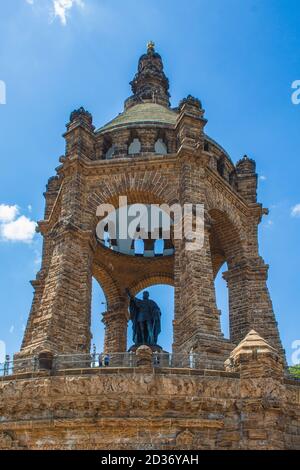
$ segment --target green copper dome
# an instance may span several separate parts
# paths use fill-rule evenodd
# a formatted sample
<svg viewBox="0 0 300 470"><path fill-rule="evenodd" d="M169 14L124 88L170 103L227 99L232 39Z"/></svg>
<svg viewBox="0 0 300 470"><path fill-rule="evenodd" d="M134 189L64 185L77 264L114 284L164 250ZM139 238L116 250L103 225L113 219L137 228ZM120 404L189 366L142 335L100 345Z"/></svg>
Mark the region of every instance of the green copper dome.
<svg viewBox="0 0 300 470"><path fill-rule="evenodd" d="M116 128L122 127L126 127L132 125L154 124L157 125L170 126L174 128L178 114L170 108L154 103L143 103L141 104L137 104L133 106L121 113L115 118L97 131L98 132L104 132L112 130Z"/></svg>

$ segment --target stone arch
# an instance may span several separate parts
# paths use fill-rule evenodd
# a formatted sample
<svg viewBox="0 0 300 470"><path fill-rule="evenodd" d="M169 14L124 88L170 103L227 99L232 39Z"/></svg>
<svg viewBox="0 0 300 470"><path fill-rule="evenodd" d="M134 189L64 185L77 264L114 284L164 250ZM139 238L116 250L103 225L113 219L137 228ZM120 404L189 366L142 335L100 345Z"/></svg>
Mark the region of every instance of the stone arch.
<svg viewBox="0 0 300 470"><path fill-rule="evenodd" d="M122 295L117 284L113 278L109 273L104 265L102 265L97 262L93 266L93 277L97 280L104 292L107 301L108 307L110 307L122 300Z"/></svg>
<svg viewBox="0 0 300 470"><path fill-rule="evenodd" d="M216 275L222 265L227 262L229 267L235 264L243 257L244 249L240 231L231 221L227 214L218 209L213 209L209 211L211 223L210 242L212 255L214 275Z"/></svg>
<svg viewBox="0 0 300 470"><path fill-rule="evenodd" d="M129 288L131 295L140 299L142 298L142 291L147 290L150 295L150 299L155 301L161 310L161 334L158 339L158 344L166 351L171 351L174 337L173 334L173 325L175 313L174 309L175 305L175 286L173 273L161 272L157 271L150 275L138 278L137 282L131 284ZM133 342L132 335L132 323L128 322L128 342L129 344ZM166 334L166 332L170 332L170 334Z"/></svg>
<svg viewBox="0 0 300 470"><path fill-rule="evenodd" d="M135 295L142 290L146 288L154 285L163 284L174 286L174 277L171 276L164 273L158 273L155 275L151 275L153 276L146 277L140 280L135 284L131 286L130 287L130 292L134 295Z"/></svg>
<svg viewBox="0 0 300 470"><path fill-rule="evenodd" d="M145 170L147 171L135 172L124 174L111 176L104 178L99 178L99 183L95 186L89 189L90 196L87 197L85 216L85 224L88 229L92 229L96 226L97 222L96 212L97 208L100 204L112 204L115 208L119 207L119 196L126 196L128 204L140 203L155 204L159 204L166 203L170 205L178 202L178 192L175 184L170 185L169 180L157 170Z"/></svg>
<svg viewBox="0 0 300 470"><path fill-rule="evenodd" d="M210 239L211 255L212 259L213 271L215 278L215 288L216 298L224 299L221 308L222 315L221 322L225 336L229 335L230 340L235 342L235 337L234 332L236 328L236 324L239 324L239 316L233 315L233 306L236 301L239 302L241 297L236 292L235 287L231 284L226 283L226 288L223 279L226 279L225 274L217 276L225 262L229 270L234 269L242 263L246 257L245 244L243 238L243 232L240 224L236 223L238 219L234 216L230 217L228 213L221 210L223 208L214 208L208 211L211 223ZM242 293L245 297L246 292Z"/></svg>
<svg viewBox="0 0 300 470"><path fill-rule="evenodd" d="M207 209L209 212L213 210L217 210L221 212L226 216L228 220L232 225L238 231L239 235L242 245L245 244L246 239L245 222L245 216L242 210L238 209L235 205L232 200L228 199L224 193L215 187L210 184L206 191L206 197Z"/></svg>

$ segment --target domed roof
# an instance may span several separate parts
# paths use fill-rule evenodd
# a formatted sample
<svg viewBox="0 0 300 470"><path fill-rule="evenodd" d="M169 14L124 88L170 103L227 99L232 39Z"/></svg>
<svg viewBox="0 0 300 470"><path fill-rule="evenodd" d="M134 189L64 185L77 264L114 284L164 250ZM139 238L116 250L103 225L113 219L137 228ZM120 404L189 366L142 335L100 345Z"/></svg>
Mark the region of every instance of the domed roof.
<svg viewBox="0 0 300 470"><path fill-rule="evenodd" d="M110 131L116 128L147 124L153 124L174 127L175 125L178 114L170 108L159 104L149 102L145 103L137 104L133 106L121 113L115 118L97 131L102 133L103 132Z"/></svg>

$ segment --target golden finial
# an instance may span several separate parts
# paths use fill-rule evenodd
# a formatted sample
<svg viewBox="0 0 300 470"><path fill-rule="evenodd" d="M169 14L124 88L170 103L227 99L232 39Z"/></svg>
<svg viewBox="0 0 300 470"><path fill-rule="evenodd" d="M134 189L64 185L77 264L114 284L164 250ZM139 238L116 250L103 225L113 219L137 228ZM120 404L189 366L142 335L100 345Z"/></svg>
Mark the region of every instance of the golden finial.
<svg viewBox="0 0 300 470"><path fill-rule="evenodd" d="M155 43L153 41L149 41L147 44L147 52L154 52L155 47Z"/></svg>

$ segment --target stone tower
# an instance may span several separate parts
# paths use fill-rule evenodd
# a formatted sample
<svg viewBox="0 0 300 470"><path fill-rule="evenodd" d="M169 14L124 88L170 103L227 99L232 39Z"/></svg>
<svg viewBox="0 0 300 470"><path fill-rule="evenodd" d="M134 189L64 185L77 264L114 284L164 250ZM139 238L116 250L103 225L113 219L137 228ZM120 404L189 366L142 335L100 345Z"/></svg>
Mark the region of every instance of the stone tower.
<svg viewBox="0 0 300 470"><path fill-rule="evenodd" d="M257 229L265 210L256 200L257 178L254 161L245 156L235 166L226 151L205 133L206 120L201 102L191 96L182 100L177 108L171 108L168 82L160 55L155 51L153 43L149 43L147 51L139 60L138 71L131 83L132 95L125 102L124 112L96 131L90 114L83 108L72 111L65 135L66 150L54 177L50 178L45 195L46 203L44 220L38 223L44 242L41 269L33 283L34 297L21 349L0 376L0 449L140 449L144 450L209 449L300 449L300 382L286 374L284 355L266 282L268 267L259 255ZM122 205L119 196L126 197L128 204L200 204L204 208L202 249L186 250L186 239L175 238L173 231L164 240L163 250L157 254L154 240L144 237L144 252L136 253L133 239L125 240L106 231L108 238L98 236L97 223L109 224L98 213L99 206L110 203L121 217ZM134 295L147 286L165 283L175 286L175 307L173 327L173 352L157 354L144 344L134 352L127 352L128 300L125 289ZM107 310L103 316L105 327L104 353L97 358L90 350L91 290L93 276L101 285L107 298ZM224 274L229 289L230 339L224 339L220 327L220 314L216 305L214 279L225 261L229 270Z"/></svg>

